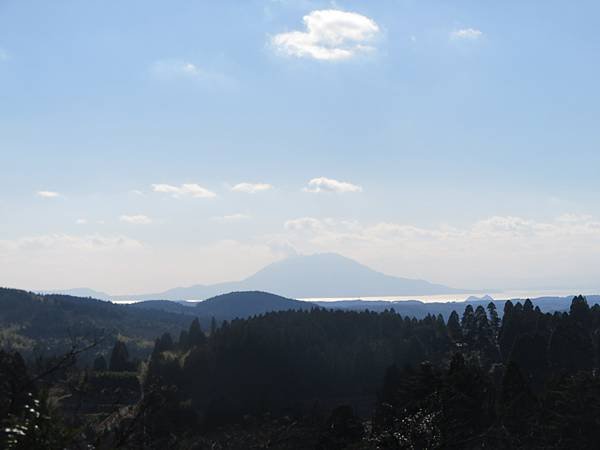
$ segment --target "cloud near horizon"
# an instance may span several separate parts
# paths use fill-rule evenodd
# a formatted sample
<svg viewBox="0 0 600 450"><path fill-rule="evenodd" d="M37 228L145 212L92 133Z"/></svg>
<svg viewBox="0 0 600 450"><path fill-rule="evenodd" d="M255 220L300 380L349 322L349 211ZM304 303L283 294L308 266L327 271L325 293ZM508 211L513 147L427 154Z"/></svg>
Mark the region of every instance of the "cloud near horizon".
<svg viewBox="0 0 600 450"><path fill-rule="evenodd" d="M534 283L551 288L560 285L573 288L600 287L590 285L588 280L597 280L597 268L600 264L600 220L584 215L565 214L553 220L540 221L516 216L491 216L460 227L443 225L430 227L392 221L366 222L329 218L301 217L286 221L279 233L250 237L245 241L225 240L203 243L184 242L166 247L119 235L88 234L84 235L52 234L0 240L0 267L5 285L35 290L71 287L74 279L78 284L113 293L152 292L177 286L235 280L248 276L270 263L287 255L335 252L354 259L376 270L396 276L424 279L460 288L532 288ZM244 214L233 214L220 218L226 221L244 220ZM555 285L547 285L550 278Z"/></svg>
<svg viewBox="0 0 600 450"><path fill-rule="evenodd" d="M239 183L235 185L231 188L232 191L253 194L269 190L273 188L272 184L264 183L254 183L242 182L244 183Z"/></svg>
<svg viewBox="0 0 600 450"><path fill-rule="evenodd" d="M35 194L39 197L46 198L56 198L61 196L60 193L54 191L50 191L45 190L41 191L39 191Z"/></svg>
<svg viewBox="0 0 600 450"><path fill-rule="evenodd" d="M177 186L166 184L152 184L153 192L170 194L174 197L179 198L177 197L190 196L196 198L213 198L217 196L215 193L195 183L188 183Z"/></svg>
<svg viewBox="0 0 600 450"><path fill-rule="evenodd" d="M550 221L539 221L513 216L494 216L479 220L465 227L425 227L393 222L378 222L367 224L356 221L303 217L285 221L283 234L278 237L301 253L311 253L327 251L342 253L384 272L415 278L420 278L464 288L506 288L538 282L549 279L574 287L593 277L595 268L600 264L600 222L588 216L564 215Z"/></svg>
<svg viewBox="0 0 600 450"><path fill-rule="evenodd" d="M250 219L251 217L250 215L241 213L236 213L234 214L225 215L223 216L213 217L212 220L219 222L225 223L238 222L244 220Z"/></svg>
<svg viewBox="0 0 600 450"><path fill-rule="evenodd" d="M381 30L376 22L370 18L357 13L330 9L328 10L315 10L304 16L303 21L307 31L294 31L277 34L271 38L271 43L279 53L289 56L310 58L325 61L332 61L345 60L375 50L370 44Z"/></svg>
<svg viewBox="0 0 600 450"><path fill-rule="evenodd" d="M355 193L364 191L362 187L351 183L323 177L311 179L308 183L308 186L303 189L305 192L316 193L324 193L328 192L333 193Z"/></svg>
<svg viewBox="0 0 600 450"><path fill-rule="evenodd" d="M154 221L151 218L145 215L137 214L139 215L121 215L119 219L122 223L123 222L131 224L136 224L143 225L150 224Z"/></svg>

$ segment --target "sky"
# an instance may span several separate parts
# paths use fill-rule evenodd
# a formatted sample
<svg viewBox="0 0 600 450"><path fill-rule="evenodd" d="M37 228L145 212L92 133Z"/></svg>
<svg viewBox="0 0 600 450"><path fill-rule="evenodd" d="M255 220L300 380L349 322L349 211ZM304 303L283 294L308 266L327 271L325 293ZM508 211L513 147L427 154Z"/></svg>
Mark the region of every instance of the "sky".
<svg viewBox="0 0 600 450"><path fill-rule="evenodd" d="M88 287L116 294L154 292L173 287L241 279L270 263L290 255L334 251L388 274L421 279L469 289L599 288L600 246L600 153L597 127L600 110L599 3L585 0L568 6L563 2L382 0L370 1L255 0L192 1L0 0L0 285L37 290Z"/></svg>

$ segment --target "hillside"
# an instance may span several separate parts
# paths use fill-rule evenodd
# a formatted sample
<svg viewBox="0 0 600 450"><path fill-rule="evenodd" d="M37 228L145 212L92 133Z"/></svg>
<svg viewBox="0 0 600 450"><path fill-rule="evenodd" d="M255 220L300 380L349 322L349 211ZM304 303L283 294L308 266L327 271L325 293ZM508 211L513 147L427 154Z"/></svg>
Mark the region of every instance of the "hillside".
<svg viewBox="0 0 600 450"><path fill-rule="evenodd" d="M107 354L118 336L126 342L132 356L145 356L152 348L155 338L166 331L176 335L183 329L187 328L192 320L190 316L157 310L151 310L130 305L121 305L99 300L61 295L41 295L20 290L0 288L0 345L5 349L15 349L27 356L61 354L69 350L74 343L83 345L102 338L101 344L94 349L94 353Z"/></svg>
<svg viewBox="0 0 600 450"><path fill-rule="evenodd" d="M197 303L196 309L199 316L205 317L209 316L214 317L219 320L227 320L235 318L244 318L269 312L292 310L309 310L318 306L307 302L295 300L264 292L256 291L251 291L247 292L233 292L217 296L202 302Z"/></svg>

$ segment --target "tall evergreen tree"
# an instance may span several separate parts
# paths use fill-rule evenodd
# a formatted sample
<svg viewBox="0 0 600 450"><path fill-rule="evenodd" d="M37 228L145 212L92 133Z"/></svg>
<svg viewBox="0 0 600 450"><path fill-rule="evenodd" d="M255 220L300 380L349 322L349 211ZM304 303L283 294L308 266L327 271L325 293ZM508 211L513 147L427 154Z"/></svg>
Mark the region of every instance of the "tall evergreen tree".
<svg viewBox="0 0 600 450"><path fill-rule="evenodd" d="M125 343L120 340L116 340L115 344L111 353L109 365L109 370L118 372L122 371L126 371L130 369L129 358L129 354Z"/></svg>
<svg viewBox="0 0 600 450"><path fill-rule="evenodd" d="M461 326L459 321L459 317L456 311L452 311L449 317L447 325L448 332L451 339L456 342L461 342L463 339L463 335Z"/></svg>
<svg viewBox="0 0 600 450"><path fill-rule="evenodd" d="M467 305L464 311L461 322L461 326L464 337L467 343L471 343L474 337L475 333L475 320L473 307L471 305Z"/></svg>
<svg viewBox="0 0 600 450"><path fill-rule="evenodd" d="M202 345L206 343L206 336L202 330L199 321L196 317L192 322L189 329L188 334L188 342L190 346Z"/></svg>
<svg viewBox="0 0 600 450"><path fill-rule="evenodd" d="M500 328L500 321L498 313L494 302L490 302L487 306L489 316L489 320L491 328L493 333L494 339L496 339Z"/></svg>

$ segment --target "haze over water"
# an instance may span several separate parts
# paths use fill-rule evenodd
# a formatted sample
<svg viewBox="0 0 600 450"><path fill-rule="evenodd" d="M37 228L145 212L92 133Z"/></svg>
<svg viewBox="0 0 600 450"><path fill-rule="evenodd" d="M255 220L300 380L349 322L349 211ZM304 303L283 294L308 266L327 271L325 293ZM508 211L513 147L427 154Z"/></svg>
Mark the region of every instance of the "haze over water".
<svg viewBox="0 0 600 450"><path fill-rule="evenodd" d="M465 301L472 296L480 298L486 295L490 296L495 300L532 299L543 297L565 297L579 295L596 295L600 290L586 289L555 289L551 290L518 290L494 291L472 294L474 293L463 293L436 295L419 295L397 296L389 296L367 297L363 296L349 297L340 297L334 298L330 297L314 298L304 298L300 300L319 302L351 300L376 301L406 301L417 300L425 303L446 302L458 302Z"/></svg>

